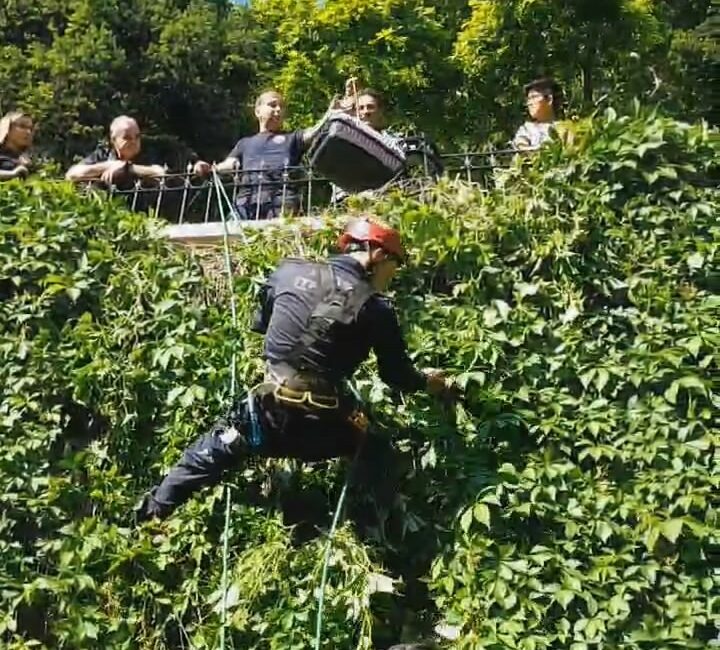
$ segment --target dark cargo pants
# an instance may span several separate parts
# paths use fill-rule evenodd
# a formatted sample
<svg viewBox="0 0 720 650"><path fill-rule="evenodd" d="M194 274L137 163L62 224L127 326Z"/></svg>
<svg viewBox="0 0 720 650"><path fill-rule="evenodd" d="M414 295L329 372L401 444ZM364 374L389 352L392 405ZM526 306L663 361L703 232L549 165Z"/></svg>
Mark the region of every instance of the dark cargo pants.
<svg viewBox="0 0 720 650"><path fill-rule="evenodd" d="M257 446L251 445L251 427L246 398L237 403L227 418L219 419L210 431L197 438L160 484L146 495L137 512L137 519L141 521L154 517L164 518L201 488L219 484L225 470L239 467L242 461L249 456L294 458L305 461L316 461L342 457L352 457L361 448L360 465L370 465L364 460L387 454L389 443L374 436L364 436L348 419L348 409L310 411L275 403L272 394L253 400L262 431L262 442Z"/></svg>

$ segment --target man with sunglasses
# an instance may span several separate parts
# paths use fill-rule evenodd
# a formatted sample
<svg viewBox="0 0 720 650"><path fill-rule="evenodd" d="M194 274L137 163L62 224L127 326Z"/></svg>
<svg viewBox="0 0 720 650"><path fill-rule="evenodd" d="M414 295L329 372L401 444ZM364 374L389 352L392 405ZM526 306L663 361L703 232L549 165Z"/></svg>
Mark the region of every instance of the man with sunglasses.
<svg viewBox="0 0 720 650"><path fill-rule="evenodd" d="M444 373L436 370L418 371L410 360L395 311L383 296L404 257L399 231L368 217L351 220L339 240L340 254L323 263L294 258L284 259L262 287L253 330L265 335L264 357L266 362L265 381L233 405L227 417L218 421L210 431L195 441L160 485L147 494L137 510L137 521L167 516L201 487L218 484L224 470L236 466L247 456L296 458L307 462L359 455L361 462L382 455L386 443L367 433L367 419L344 384L373 351L382 380L397 390L411 392L423 390L440 397L451 397L454 391L448 386Z"/></svg>

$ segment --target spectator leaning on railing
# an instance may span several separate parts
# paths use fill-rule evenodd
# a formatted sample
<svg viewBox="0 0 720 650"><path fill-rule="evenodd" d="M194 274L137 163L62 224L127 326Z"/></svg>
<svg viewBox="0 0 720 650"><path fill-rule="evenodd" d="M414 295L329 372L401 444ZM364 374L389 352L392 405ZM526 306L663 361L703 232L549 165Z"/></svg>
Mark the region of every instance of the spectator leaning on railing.
<svg viewBox="0 0 720 650"><path fill-rule="evenodd" d="M84 181L101 181L108 185L113 185L121 189L129 189L136 179L153 179L161 177L165 174L165 167L155 164L141 164L141 134L137 121L133 118L124 115L115 118L110 125L109 134L109 145L101 145L94 151L80 162L70 167L66 174L68 180L79 182Z"/></svg>
<svg viewBox="0 0 720 650"><path fill-rule="evenodd" d="M303 155L318 132L322 121L310 128L291 132L284 131L285 103L281 94L273 90L268 90L259 95L255 103L255 114L258 121L258 133L252 136L240 138L225 160L214 166L217 172L229 172L241 167L243 171L242 184L236 200L236 208L241 219L263 219L274 218L298 212L300 207L300 196L297 188L290 177L285 177L285 171L289 173L300 164ZM200 176L207 176L213 167L205 161L200 160L194 164L193 172Z"/></svg>
<svg viewBox="0 0 720 650"><path fill-rule="evenodd" d="M0 182L17 178L25 178L29 173L31 162L27 154L33 142L34 126L31 116L25 113L16 111L7 113L0 120Z"/></svg>

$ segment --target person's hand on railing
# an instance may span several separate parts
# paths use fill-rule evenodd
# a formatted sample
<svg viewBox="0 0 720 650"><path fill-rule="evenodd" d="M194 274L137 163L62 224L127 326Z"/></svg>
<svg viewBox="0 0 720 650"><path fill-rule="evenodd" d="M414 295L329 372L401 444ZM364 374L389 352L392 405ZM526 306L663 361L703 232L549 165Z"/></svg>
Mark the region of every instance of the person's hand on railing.
<svg viewBox="0 0 720 650"><path fill-rule="evenodd" d="M115 184L130 176L130 165L125 161L117 160L106 163L108 164L99 179L108 186Z"/></svg>
<svg viewBox="0 0 720 650"><path fill-rule="evenodd" d="M22 179L26 178L29 174L29 168L22 164L15 167L12 171L12 178L18 179Z"/></svg>
<svg viewBox="0 0 720 650"><path fill-rule="evenodd" d="M216 172L214 173L223 174L232 173L240 167L240 162L236 157L228 156L227 158L219 163L213 163L210 166L207 162L203 165L208 165L208 169L207 173Z"/></svg>
<svg viewBox="0 0 720 650"><path fill-rule="evenodd" d="M192 173L196 175L204 178L210 174L214 166L207 162L202 160L198 160L200 161L195 162L192 168Z"/></svg>

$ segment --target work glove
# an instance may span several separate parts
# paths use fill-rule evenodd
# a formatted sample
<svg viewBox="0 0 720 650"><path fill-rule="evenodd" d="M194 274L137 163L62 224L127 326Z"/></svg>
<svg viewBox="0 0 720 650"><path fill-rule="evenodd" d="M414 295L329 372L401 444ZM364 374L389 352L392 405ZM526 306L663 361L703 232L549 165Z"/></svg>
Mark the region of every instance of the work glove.
<svg viewBox="0 0 720 650"><path fill-rule="evenodd" d="M460 399L463 393L460 387L448 376L446 372L438 369L425 369L422 373L426 376L427 382L426 390L429 394L434 396L446 403L451 403Z"/></svg>

